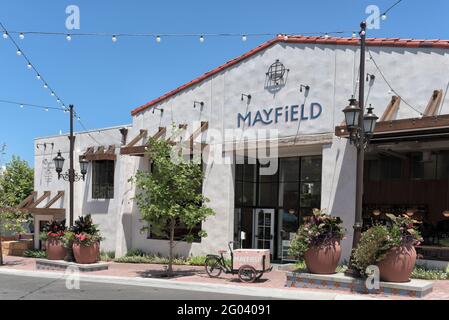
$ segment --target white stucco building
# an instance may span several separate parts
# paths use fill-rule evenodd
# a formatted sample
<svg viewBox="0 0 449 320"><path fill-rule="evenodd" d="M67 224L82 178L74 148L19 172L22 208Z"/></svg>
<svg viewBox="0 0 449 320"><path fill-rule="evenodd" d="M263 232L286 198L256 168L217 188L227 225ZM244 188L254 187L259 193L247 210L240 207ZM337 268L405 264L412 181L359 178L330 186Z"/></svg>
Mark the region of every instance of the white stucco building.
<svg viewBox="0 0 449 320"><path fill-rule="evenodd" d="M150 161L144 154L145 140L151 136L169 137L173 125L184 125L186 140L197 130L194 140L208 146L204 150L207 156L215 155L214 162L205 162L203 190L216 214L200 226L207 231L208 237L192 244L182 243L176 247L177 254L185 256L212 253L232 240L241 240L243 247L269 248L275 260L288 259L285 251L302 218L310 214L313 208L321 208L342 218L348 231L347 237L343 242L343 259L349 258L355 207L355 174L356 150L344 136L342 111L353 93L357 96L359 54L358 39L291 36L280 36L172 91L132 111L132 121L130 125L76 134L76 159L84 154L90 162L86 181L75 184L75 217L90 212L106 238L101 249L115 251L119 257L131 248L164 255L168 250L168 241L152 239L151 234L140 234L140 215L133 200L135 188L128 180L138 170L149 170ZM449 42L391 39L367 39L370 59L366 61L367 80L366 99L381 119L368 152L365 191L365 218L368 222L380 216L370 214L377 209L383 213L413 207L416 213L435 227L446 218L442 215L448 195L449 149L449 104L444 102L449 81ZM34 208L36 233L41 222L68 213L68 183L58 179L52 160L59 150L68 160L69 143L66 135L35 139L35 185ZM262 175L263 166L254 161L257 142L268 141L278 147L278 158L270 162L278 169L271 175ZM244 134L253 144L237 144L226 134L230 129ZM436 206L431 193L419 198L416 194L424 194L428 188L438 188L440 207ZM428 176L433 160L439 163L436 176ZM235 164L241 158L246 158L246 164ZM241 239L242 230L246 237Z"/></svg>

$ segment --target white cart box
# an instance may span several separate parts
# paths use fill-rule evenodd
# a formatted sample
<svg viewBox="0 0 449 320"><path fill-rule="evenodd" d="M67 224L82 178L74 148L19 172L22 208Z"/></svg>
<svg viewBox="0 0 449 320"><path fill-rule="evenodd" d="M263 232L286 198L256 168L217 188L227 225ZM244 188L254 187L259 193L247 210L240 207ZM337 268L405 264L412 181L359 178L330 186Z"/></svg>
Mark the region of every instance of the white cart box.
<svg viewBox="0 0 449 320"><path fill-rule="evenodd" d="M270 250L266 249L238 249L233 251L233 255L234 253L233 269L238 269L244 265L248 265L254 267L258 271L262 271L270 269L271 265L270 258ZM265 256L265 266L263 264Z"/></svg>

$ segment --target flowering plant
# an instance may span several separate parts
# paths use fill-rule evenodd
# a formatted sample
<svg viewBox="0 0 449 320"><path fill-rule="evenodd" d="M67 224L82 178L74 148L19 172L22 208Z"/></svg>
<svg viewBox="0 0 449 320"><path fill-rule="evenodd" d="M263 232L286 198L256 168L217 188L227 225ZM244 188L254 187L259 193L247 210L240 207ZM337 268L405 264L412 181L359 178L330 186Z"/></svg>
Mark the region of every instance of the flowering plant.
<svg viewBox="0 0 449 320"><path fill-rule="evenodd" d="M303 257L305 253L310 247L315 246L330 244L343 239L345 231L342 225L342 220L338 217L328 215L323 211L315 208L311 217L305 218L305 223L301 225L295 237L291 242L291 246L289 250L289 254L296 257L301 258Z"/></svg>
<svg viewBox="0 0 449 320"><path fill-rule="evenodd" d="M61 240L64 236L66 231L65 220L61 220L63 221L51 221L44 225L43 230L40 234L40 239L44 241L48 240L49 239L57 239Z"/></svg>
<svg viewBox="0 0 449 320"><path fill-rule="evenodd" d="M366 276L366 268L371 265L375 265L384 259L392 248L398 247L406 245L411 245L415 246L419 245L422 240L421 235L416 226L419 222L414 220L407 215L397 216L390 214L385 215L390 219L386 225L375 225L362 234L359 244L353 251L351 258L350 265L359 272L361 276Z"/></svg>
<svg viewBox="0 0 449 320"><path fill-rule="evenodd" d="M93 224L93 222L90 213L84 217L80 217L75 221L73 226L70 229L70 233L67 237L67 242L71 241L87 246L89 246L94 243L99 242L103 240L98 225Z"/></svg>

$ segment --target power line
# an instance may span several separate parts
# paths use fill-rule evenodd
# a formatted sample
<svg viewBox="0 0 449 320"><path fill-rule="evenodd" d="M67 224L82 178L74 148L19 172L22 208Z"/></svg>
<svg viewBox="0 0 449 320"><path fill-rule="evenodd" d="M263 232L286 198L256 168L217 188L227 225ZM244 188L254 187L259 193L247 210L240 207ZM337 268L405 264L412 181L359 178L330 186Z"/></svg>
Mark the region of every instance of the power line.
<svg viewBox="0 0 449 320"><path fill-rule="evenodd" d="M18 105L22 108L26 107L30 107L40 109L42 109L46 111L53 110L62 111L66 112L65 110L61 110L61 108L59 107L52 107L40 105L33 104L22 102L13 101L9 100L0 99L0 103L16 105Z"/></svg>
<svg viewBox="0 0 449 320"><path fill-rule="evenodd" d="M392 86L390 82L389 82L372 55L370 50L369 49L367 50L370 57L377 70L383 79L384 81L393 93L394 93L399 97L401 98L401 102L402 101L410 108L416 112L421 116L423 116L423 113L419 110L413 106L404 99Z"/></svg>

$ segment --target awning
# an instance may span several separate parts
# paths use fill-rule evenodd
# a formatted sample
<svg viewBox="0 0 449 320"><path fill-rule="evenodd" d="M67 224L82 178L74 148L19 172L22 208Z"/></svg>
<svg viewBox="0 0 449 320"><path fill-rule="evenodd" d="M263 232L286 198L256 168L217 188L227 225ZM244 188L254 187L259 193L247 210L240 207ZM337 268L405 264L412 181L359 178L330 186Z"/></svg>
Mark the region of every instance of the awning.
<svg viewBox="0 0 449 320"><path fill-rule="evenodd" d="M440 116L435 116L419 118L404 119L378 122L373 136L370 143L382 142L401 141L426 140L449 139L449 115L442 115ZM345 138L350 137L346 126L337 126L335 132L336 136Z"/></svg>
<svg viewBox="0 0 449 320"><path fill-rule="evenodd" d="M53 216L61 215L65 215L66 212L64 208L51 208L58 200L64 196L65 192L63 191L58 191L56 195L51 199L51 191L45 191L40 197L36 199L38 193L35 191L31 194L18 205L16 209L29 212L35 215L55 215ZM43 201L50 197L50 199L44 207L39 207L37 206L43 202Z"/></svg>
<svg viewBox="0 0 449 320"><path fill-rule="evenodd" d="M93 161L108 160L115 161L116 159L115 149L115 145L110 145L106 150L104 146L96 147L89 147L84 154L80 156L80 159L84 159L88 161Z"/></svg>

